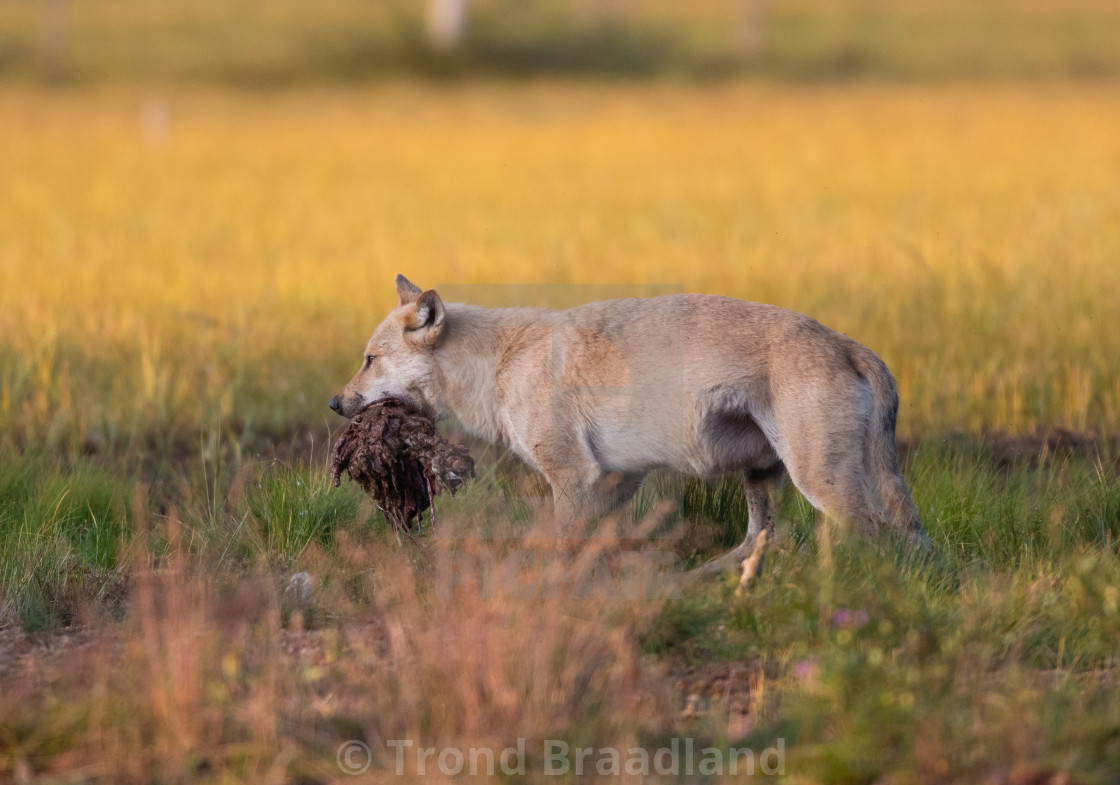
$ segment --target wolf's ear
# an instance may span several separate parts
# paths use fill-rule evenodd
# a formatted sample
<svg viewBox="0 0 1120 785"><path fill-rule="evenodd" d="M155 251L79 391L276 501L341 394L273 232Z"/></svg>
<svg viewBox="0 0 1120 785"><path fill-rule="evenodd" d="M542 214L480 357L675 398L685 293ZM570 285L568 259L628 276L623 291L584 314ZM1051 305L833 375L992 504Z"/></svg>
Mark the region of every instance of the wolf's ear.
<svg viewBox="0 0 1120 785"><path fill-rule="evenodd" d="M441 299L435 290L428 290L420 294L416 301L413 312L409 316L406 322L406 335L412 339L431 345L437 340L442 331L445 321L445 308Z"/></svg>
<svg viewBox="0 0 1120 785"><path fill-rule="evenodd" d="M398 274L395 279L395 283L400 305L407 305L417 301L424 291L413 284L402 275Z"/></svg>

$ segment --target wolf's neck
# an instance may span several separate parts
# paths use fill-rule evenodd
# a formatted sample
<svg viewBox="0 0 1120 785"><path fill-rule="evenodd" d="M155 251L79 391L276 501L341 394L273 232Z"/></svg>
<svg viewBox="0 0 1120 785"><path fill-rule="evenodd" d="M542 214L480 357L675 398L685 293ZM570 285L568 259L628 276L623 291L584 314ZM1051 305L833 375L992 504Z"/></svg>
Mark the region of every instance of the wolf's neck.
<svg viewBox="0 0 1120 785"><path fill-rule="evenodd" d="M447 305L447 321L445 334L435 353L435 372L440 404L441 414L452 414L474 435L492 442L503 441L503 432L498 416L498 398L497 369L499 332L505 320L503 310L453 303Z"/></svg>

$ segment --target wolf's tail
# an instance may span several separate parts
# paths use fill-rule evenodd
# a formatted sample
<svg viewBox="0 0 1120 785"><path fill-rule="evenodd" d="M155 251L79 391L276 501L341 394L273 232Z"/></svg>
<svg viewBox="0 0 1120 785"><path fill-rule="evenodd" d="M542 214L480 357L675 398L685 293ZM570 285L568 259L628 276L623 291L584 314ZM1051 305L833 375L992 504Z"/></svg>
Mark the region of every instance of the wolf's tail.
<svg viewBox="0 0 1120 785"><path fill-rule="evenodd" d="M850 355L853 366L869 383L872 393L872 405L867 437L864 443L864 460L872 487L868 489L881 507L885 525L906 534L928 546L928 538L922 526L916 506L900 471L895 432L899 402L897 390L893 377L883 361L867 348L855 343Z"/></svg>

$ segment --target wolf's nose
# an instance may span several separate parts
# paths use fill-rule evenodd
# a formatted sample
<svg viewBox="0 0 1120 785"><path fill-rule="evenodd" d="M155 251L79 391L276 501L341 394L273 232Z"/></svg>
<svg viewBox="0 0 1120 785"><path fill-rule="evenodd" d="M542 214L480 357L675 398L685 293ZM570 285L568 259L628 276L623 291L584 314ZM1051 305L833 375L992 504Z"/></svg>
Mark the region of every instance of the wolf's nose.
<svg viewBox="0 0 1120 785"><path fill-rule="evenodd" d="M334 396L329 403L330 408L337 413L341 413L340 410L340 404L338 396Z"/></svg>

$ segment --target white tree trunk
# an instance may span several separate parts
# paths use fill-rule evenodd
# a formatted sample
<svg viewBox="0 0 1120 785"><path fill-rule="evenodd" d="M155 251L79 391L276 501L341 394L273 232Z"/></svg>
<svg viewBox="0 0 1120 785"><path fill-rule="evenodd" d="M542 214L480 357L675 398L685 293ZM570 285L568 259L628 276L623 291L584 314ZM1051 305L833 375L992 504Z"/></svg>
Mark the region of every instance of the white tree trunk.
<svg viewBox="0 0 1120 785"><path fill-rule="evenodd" d="M751 58L758 56L763 50L765 39L765 23L767 0L736 0L736 19L735 46L740 55Z"/></svg>
<svg viewBox="0 0 1120 785"><path fill-rule="evenodd" d="M40 57L42 65L49 74L57 75L65 69L68 53L69 0L43 0L41 13L40 42Z"/></svg>
<svg viewBox="0 0 1120 785"><path fill-rule="evenodd" d="M466 0L429 0L428 13L428 35L430 44L437 50L448 51L457 47L461 43L466 14Z"/></svg>

